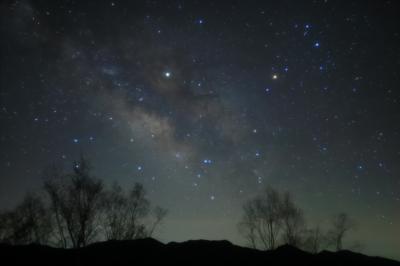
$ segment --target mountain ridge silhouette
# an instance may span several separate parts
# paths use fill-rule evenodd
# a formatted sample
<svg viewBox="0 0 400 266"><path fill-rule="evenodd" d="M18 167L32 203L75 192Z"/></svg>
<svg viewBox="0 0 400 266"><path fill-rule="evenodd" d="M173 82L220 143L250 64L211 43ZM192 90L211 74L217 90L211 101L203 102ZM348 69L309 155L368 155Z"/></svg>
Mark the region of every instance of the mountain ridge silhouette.
<svg viewBox="0 0 400 266"><path fill-rule="evenodd" d="M159 264L163 263L168 264L226 264L279 265L361 265L400 266L400 262L386 258L369 256L345 250L336 252L328 251L323 251L317 254L312 254L289 245L284 245L272 250L263 251L235 245L226 240L190 240L182 242L170 242L166 244L151 238L134 240L113 240L93 243L85 247L74 249L64 249L35 244L16 246L5 244L0 244L0 257L3 265L112 265Z"/></svg>

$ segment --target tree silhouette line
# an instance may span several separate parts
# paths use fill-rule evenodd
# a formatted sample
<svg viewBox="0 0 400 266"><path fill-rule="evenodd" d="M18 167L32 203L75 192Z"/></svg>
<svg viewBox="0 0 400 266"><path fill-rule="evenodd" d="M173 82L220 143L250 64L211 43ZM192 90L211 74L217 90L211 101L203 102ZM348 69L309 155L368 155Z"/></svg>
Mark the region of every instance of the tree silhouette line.
<svg viewBox="0 0 400 266"><path fill-rule="evenodd" d="M246 239L249 246L253 248L269 250L277 247L277 245L288 244L313 253L317 253L323 249L332 248L336 250L342 250L344 240L352 230L356 229L356 223L346 212L339 213L332 217L330 224L330 228L325 232L318 226L308 229L305 219L303 210L294 202L292 195L288 192L282 193L271 187L266 187L264 191L259 195L247 201L243 206L243 216L239 226L239 231ZM353 246L347 248L356 249L360 249L361 245L356 242Z"/></svg>
<svg viewBox="0 0 400 266"><path fill-rule="evenodd" d="M136 183L127 191L123 190L116 182L108 189L102 181L92 176L90 162L82 156L79 160L73 163L72 172L65 173L61 168L54 166L48 168L44 172L43 196L28 193L15 209L8 211L3 211L0 215L0 242L17 245L33 243L44 244L65 248L77 248L85 246L96 241L107 240L123 240L150 237L163 220L167 213L165 209L157 206L153 208L146 196L146 192L142 184Z"/></svg>
<svg viewBox="0 0 400 266"><path fill-rule="evenodd" d="M124 190L117 182L108 187L103 182L92 175L90 162L82 155L79 160L73 163L72 171L66 172L60 167L52 166L45 169L42 194L27 193L22 201L14 209L0 212L0 243L7 243L15 245L34 243L50 245L65 248L76 248L83 247L93 242L107 240L127 240L151 237L167 215L167 210L158 206L153 207L146 196L146 192L142 184L136 182L130 189ZM339 250L343 249L343 243L349 232L356 228L356 223L347 213L340 213L333 217L329 231L324 232L319 226L311 228L307 227L303 211L294 201L292 195L288 192L282 193L271 187L266 187L263 193L247 201L243 206L243 216L238 227L240 232L252 248L268 250L273 249L282 244L288 244L316 254L323 249L328 248ZM358 244L352 248L359 248Z"/></svg>

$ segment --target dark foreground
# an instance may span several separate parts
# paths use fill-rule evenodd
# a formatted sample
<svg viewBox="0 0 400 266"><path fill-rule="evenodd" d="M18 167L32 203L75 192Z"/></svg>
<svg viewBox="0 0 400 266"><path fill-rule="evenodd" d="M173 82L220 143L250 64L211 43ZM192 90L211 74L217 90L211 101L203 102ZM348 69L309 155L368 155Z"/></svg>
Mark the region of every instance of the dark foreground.
<svg viewBox="0 0 400 266"><path fill-rule="evenodd" d="M208 241L202 240L163 244L153 239L141 239L143 240L101 242L79 249L60 249L37 245L18 246L0 245L0 251L1 265L128 265L163 264L168 265L181 264L228 265L226 264L257 265L376 265L384 266L389 265L400 266L400 262L378 257L372 257L348 251L332 252L324 251L315 255L305 252L290 246L283 246L273 251L262 251L236 246L227 241Z"/></svg>

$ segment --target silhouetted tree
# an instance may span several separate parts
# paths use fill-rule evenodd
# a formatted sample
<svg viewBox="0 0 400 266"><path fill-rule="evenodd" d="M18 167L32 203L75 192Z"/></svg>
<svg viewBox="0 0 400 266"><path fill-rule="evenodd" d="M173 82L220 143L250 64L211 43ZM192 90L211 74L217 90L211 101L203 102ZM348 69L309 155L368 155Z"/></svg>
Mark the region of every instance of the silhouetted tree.
<svg viewBox="0 0 400 266"><path fill-rule="evenodd" d="M333 245L336 250L341 250L343 247L343 241L348 232L354 229L355 229L355 225L356 225L353 219L349 217L347 213L340 213L333 217L332 226L331 230L328 233L328 237L331 244L332 245Z"/></svg>
<svg viewBox="0 0 400 266"><path fill-rule="evenodd" d="M45 181L44 188L48 195L51 202L51 210L53 210L57 225L57 230L60 234L59 238L64 246L70 244L74 247L81 247L86 245L95 238L98 232L96 230L97 227L96 222L100 212L101 195L103 188L102 182L98 180L90 175L90 166L88 161L82 156L79 161L74 162L73 169L73 173L66 176L61 174L61 178L49 179Z"/></svg>
<svg viewBox="0 0 400 266"><path fill-rule="evenodd" d="M300 208L296 206L294 202L290 193L286 192L283 196L281 208L281 215L283 227L283 242L290 245L294 246L299 247L303 244L305 228L305 222L303 212Z"/></svg>
<svg viewBox="0 0 400 266"><path fill-rule="evenodd" d="M14 210L2 213L0 216L0 241L13 244L24 244L33 243L46 244L49 238L51 231L51 221L42 199L37 195L31 194L27 194L23 200Z"/></svg>
<svg viewBox="0 0 400 266"><path fill-rule="evenodd" d="M148 237L151 237L156 229L162 222L168 213L168 211L161 207L157 206L153 209L152 213L152 217L153 221L148 231Z"/></svg>
<svg viewBox="0 0 400 266"><path fill-rule="evenodd" d="M128 216L126 215L127 209L127 199L123 192L121 187L116 183L114 183L111 189L103 194L103 213L101 221L101 226L103 230L105 238L108 240L124 239L125 237L126 228L128 224Z"/></svg>
<svg viewBox="0 0 400 266"><path fill-rule="evenodd" d="M0 242L15 244L37 243L54 245L62 248L72 247L76 248L85 246L97 239L134 239L150 237L162 222L168 211L158 206L152 208L149 201L146 197L146 191L141 183L137 183L126 193L118 184L114 184L110 189L105 189L102 182L91 175L91 168L88 160L81 156L80 160L73 162L72 173L65 173L60 166L53 165L44 170L44 183L43 187L48 200L44 202L41 197L29 193L14 210L0 212Z"/></svg>
<svg viewBox="0 0 400 266"><path fill-rule="evenodd" d="M62 201L61 193L66 190L67 184L65 180L66 178L61 168L55 165L52 165L44 170L44 179L45 179L43 187L49 199L49 208L52 221L53 227L51 242L59 247L66 248L68 247L70 243L68 235L67 225L65 219L63 218L64 206L65 205Z"/></svg>
<svg viewBox="0 0 400 266"><path fill-rule="evenodd" d="M310 229L306 231L305 236L305 241L303 245L303 248L308 251L315 254L321 251L321 250L326 242L326 237L318 225L314 228Z"/></svg>
<svg viewBox="0 0 400 266"><path fill-rule="evenodd" d="M250 240L250 246L259 246L263 249L275 249L277 238L282 226L282 208L281 210L282 202L279 192L270 187L267 187L262 194L253 199L249 200L244 206L244 217L241 225L246 227L241 231L245 233L245 237Z"/></svg>
<svg viewBox="0 0 400 266"><path fill-rule="evenodd" d="M250 247L255 248L253 249L257 248L257 238L258 240L256 227L257 225L257 219L258 219L256 215L257 212L254 204L253 201L248 201L243 205L243 209L244 213L242 220L239 224L239 230L241 234L245 237Z"/></svg>
<svg viewBox="0 0 400 266"><path fill-rule="evenodd" d="M141 222L141 219L147 216L149 212L150 204L146 197L145 198L146 193L142 184L136 182L134 186L128 194L128 200L127 211L126 215L129 217L128 224L126 230L126 234L125 239L134 239L146 237L146 228L145 224Z"/></svg>
<svg viewBox="0 0 400 266"><path fill-rule="evenodd" d="M13 214L11 211L2 211L0 214L0 243L11 243L13 238L13 231L14 233L13 223L14 219Z"/></svg>
<svg viewBox="0 0 400 266"><path fill-rule="evenodd" d="M243 207L244 214L242 220L239 225L239 230L247 240L250 246L254 248L273 249L276 247L278 240L294 246L300 247L303 242L303 237L305 230L305 223L302 210L295 204L289 192L281 193L270 187L267 187L262 194L246 202Z"/></svg>
<svg viewBox="0 0 400 266"><path fill-rule="evenodd" d="M115 184L113 185L111 190L105 192L103 200L103 219L101 219L101 226L104 231L105 238L108 239L120 240L125 239L135 239L147 237L150 237L166 215L167 211L159 207L155 207L153 210L153 217L149 217L150 211L150 204L146 196L146 192L143 186L139 183L135 183L132 189L126 194L119 185Z"/></svg>

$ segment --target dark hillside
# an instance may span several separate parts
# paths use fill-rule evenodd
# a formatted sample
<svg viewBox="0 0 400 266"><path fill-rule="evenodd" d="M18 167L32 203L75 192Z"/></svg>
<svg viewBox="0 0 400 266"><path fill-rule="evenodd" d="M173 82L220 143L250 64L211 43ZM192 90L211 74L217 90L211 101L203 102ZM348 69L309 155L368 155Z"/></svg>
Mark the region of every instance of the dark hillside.
<svg viewBox="0 0 400 266"><path fill-rule="evenodd" d="M303 251L288 245L282 246L272 251L261 251L234 245L227 241L192 240L180 243L173 242L165 244L149 238L140 240L99 242L80 249L60 249L32 244L33 245L20 246L0 245L0 256L4 262L2 265L131 265L158 264L162 263L169 264L225 264L264 265L378 265L383 266L387 265L400 266L400 262L378 257L372 257L348 251L332 252L324 251L315 255Z"/></svg>

